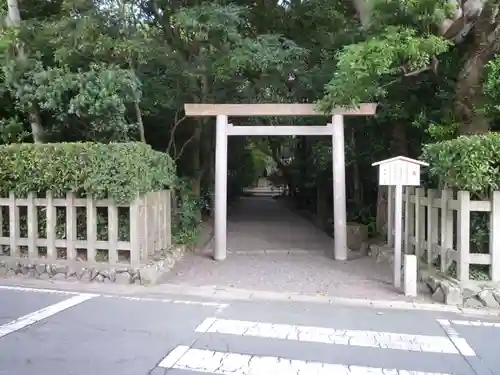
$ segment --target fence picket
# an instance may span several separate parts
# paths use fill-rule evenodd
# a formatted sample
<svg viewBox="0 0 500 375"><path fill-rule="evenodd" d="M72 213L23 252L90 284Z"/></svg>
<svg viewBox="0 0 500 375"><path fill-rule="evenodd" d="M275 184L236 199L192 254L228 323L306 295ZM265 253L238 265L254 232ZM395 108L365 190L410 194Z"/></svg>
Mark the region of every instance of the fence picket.
<svg viewBox="0 0 500 375"><path fill-rule="evenodd" d="M490 277L493 282L500 282L500 191L494 191L492 195L492 199L490 217L490 250L491 258Z"/></svg>
<svg viewBox="0 0 500 375"><path fill-rule="evenodd" d="M459 208L458 211L458 220L457 247L459 259L457 261L457 278L462 281L469 280L469 265L470 243L470 193L466 191L459 191L457 196Z"/></svg>
<svg viewBox="0 0 500 375"><path fill-rule="evenodd" d="M10 252L4 256L18 259L22 257L20 245L28 248L27 261L32 262L39 260L58 263L78 260L84 267L103 262L103 258L95 259L99 250L108 251L108 264L116 265L120 262L119 251L128 251L130 263L134 268L149 263L156 251L165 250L171 242L171 198L170 191L152 192L139 197L131 204L127 206L129 211L129 240L120 239L119 206L110 199L96 200L91 197L77 198L74 193L67 193L65 198L54 198L53 193L47 190L45 198L37 198L33 193L29 193L26 199L16 198L13 192L9 192L9 197L0 199L0 225L3 220L4 207L8 207L9 221L9 231L1 226L0 235L3 245L10 245ZM108 214L107 226L108 232L107 240L98 237L98 230L102 224L99 220L98 210L106 206ZM38 207L43 207L46 221L46 236L38 232L38 221L44 218L38 218ZM77 209L81 207L86 209L86 223L81 229ZM21 237L21 225L26 219L27 225L27 237ZM57 207L65 207L66 213L63 217L59 217ZM87 259L80 257L79 250L87 250ZM27 207L27 215L20 211L18 207ZM40 250L38 249L46 246L46 259ZM65 256L59 251L65 249ZM58 219L65 222L58 224ZM82 235L87 238L78 238Z"/></svg>

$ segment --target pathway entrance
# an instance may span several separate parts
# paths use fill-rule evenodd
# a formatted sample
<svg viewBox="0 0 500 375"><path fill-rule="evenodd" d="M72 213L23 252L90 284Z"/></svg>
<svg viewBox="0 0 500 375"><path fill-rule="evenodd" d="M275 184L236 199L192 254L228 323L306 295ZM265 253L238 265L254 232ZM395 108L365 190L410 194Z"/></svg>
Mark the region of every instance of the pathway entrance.
<svg viewBox="0 0 500 375"><path fill-rule="evenodd" d="M290 116L297 117L326 116L317 110L314 104L299 103L291 104L186 104L185 109L186 116L194 116L201 117L216 116L215 159L215 194L213 259L218 260L224 260L227 255L227 169L228 136L328 136L332 136L333 194L334 242L332 254L336 260L346 260L348 252L347 246L346 215L345 159L344 126L344 116L371 116L375 114L376 105L372 103L360 104L358 108L335 108L328 114L331 118L331 123L324 125L297 126L293 125L245 126L234 125L228 121L230 117L267 116L277 117Z"/></svg>
<svg viewBox="0 0 500 375"><path fill-rule="evenodd" d="M319 230L305 219L286 208L285 204L272 197L262 196L258 197L242 197L236 204L233 211L228 219L228 252L255 254L283 252L296 253L311 253L318 252L325 255L332 256L333 244L333 239Z"/></svg>
<svg viewBox="0 0 500 375"><path fill-rule="evenodd" d="M383 263L377 263L370 257L355 258L347 261L335 261L331 255L333 239L315 227L308 221L286 207L281 200L268 197L243 197L232 209L228 217L228 249L229 255L223 263L211 260L213 241L205 241L205 247L197 253L187 253L181 261L177 262L173 270L165 278L166 283L212 288L231 288L306 294L318 294L341 297L371 299L406 299L401 295L393 291L390 265ZM209 224L205 229L205 240L208 233L213 233L213 228Z"/></svg>

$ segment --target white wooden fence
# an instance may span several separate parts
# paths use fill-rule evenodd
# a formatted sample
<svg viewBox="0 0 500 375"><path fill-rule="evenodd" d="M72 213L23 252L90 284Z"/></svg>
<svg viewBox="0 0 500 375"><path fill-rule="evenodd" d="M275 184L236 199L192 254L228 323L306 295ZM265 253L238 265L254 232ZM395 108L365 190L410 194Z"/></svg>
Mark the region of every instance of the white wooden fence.
<svg viewBox="0 0 500 375"><path fill-rule="evenodd" d="M8 198L0 198L0 245L3 250L0 255L13 259L27 259L34 262L42 260L47 262L76 261L92 264L102 262L97 253L104 253L106 262L114 266L125 262L134 267L146 263L156 251L168 248L171 243L171 200L169 190L148 193L138 198L131 205L117 205L111 199L95 200L91 198L77 198L71 193L66 194L65 198L56 198L49 192L42 198L37 198L31 193L25 199L16 198L12 192ZM98 208L105 208L107 212L104 219L107 240L99 239L97 231L99 217ZM83 207L85 223L77 226L77 211ZM119 230L127 223L125 240L119 238ZM45 222L43 234L40 234L39 225L40 220ZM22 223L27 226L26 235L21 235ZM61 206L66 213L58 216L57 211ZM125 214L119 216L119 211Z"/></svg>
<svg viewBox="0 0 500 375"><path fill-rule="evenodd" d="M440 271L446 274L452 261L456 263L456 276L459 281L467 283L470 279L470 266L475 264L484 265L489 265L491 282L500 282L500 191L493 192L491 201L476 201L470 199L470 193L466 191L459 191L455 194L450 190L428 190L421 188L406 187L404 191L404 210L403 235L404 253L409 254L415 254L420 263L424 257L426 263L430 268L435 259L440 257ZM471 253L471 212L485 212L489 217L489 252L484 254L480 253ZM388 243L391 249L394 245L394 188L390 187L388 201L389 206Z"/></svg>

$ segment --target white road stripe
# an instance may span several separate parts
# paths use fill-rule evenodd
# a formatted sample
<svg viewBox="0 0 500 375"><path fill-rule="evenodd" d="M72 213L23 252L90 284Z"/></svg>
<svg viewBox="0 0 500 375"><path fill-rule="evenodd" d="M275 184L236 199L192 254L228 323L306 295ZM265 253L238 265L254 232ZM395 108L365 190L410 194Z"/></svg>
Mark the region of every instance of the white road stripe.
<svg viewBox="0 0 500 375"><path fill-rule="evenodd" d="M288 375L450 375L439 373L429 373L425 372L356 366L287 359L283 358L258 356L198 349L191 349L186 346L176 347L160 364L159 367L195 371L223 375L267 375L271 374ZM162 364L171 364L171 366L162 366ZM180 352L184 354L179 357Z"/></svg>
<svg viewBox="0 0 500 375"><path fill-rule="evenodd" d="M437 319L437 321L445 331L461 355L466 356L476 356L475 352L465 339L459 336L458 332L452 327L450 321L445 319Z"/></svg>
<svg viewBox="0 0 500 375"><path fill-rule="evenodd" d="M459 320L451 320L451 323L457 325L466 326L483 327L500 328L500 323L496 322L473 321Z"/></svg>
<svg viewBox="0 0 500 375"><path fill-rule="evenodd" d="M410 351L458 354L458 350L450 339L444 336L437 336L415 335L372 331L350 330L293 325L264 323L258 322L209 318L196 329L197 332L209 332L236 335L289 340L330 344L391 349Z"/></svg>
<svg viewBox="0 0 500 375"><path fill-rule="evenodd" d="M172 350L158 365L158 367L167 368L171 368L179 361L181 357L185 355L186 353L190 348L189 346L178 346Z"/></svg>
<svg viewBox="0 0 500 375"><path fill-rule="evenodd" d="M80 294L42 309L26 315L6 324L0 326L0 338L46 318L79 304L97 296L93 294Z"/></svg>
<svg viewBox="0 0 500 375"><path fill-rule="evenodd" d="M226 303L211 302L199 301L186 300L168 299L162 298L140 297L136 297L113 295L101 295L101 297L108 298L117 299L121 299L133 301L150 302L157 302L177 304L186 305L193 305L205 307L212 307L216 308L220 311L224 309L230 305Z"/></svg>
<svg viewBox="0 0 500 375"><path fill-rule="evenodd" d="M40 293L55 294L72 295L76 295L81 294L78 292L74 292L66 291L51 289L43 289L33 288L14 286L6 286L0 285L0 290L7 290L16 291L27 292Z"/></svg>
<svg viewBox="0 0 500 375"><path fill-rule="evenodd" d="M176 299L144 297L135 297L118 295L104 294L91 294L105 298L121 299L133 301L150 302L157 302L187 305L195 305L205 307L215 307L219 312L228 307L229 303L224 303L204 301L199 301ZM80 295L80 292L76 292L52 289L44 289L16 286L6 286L0 285L0 290L4 290L39 293L68 295Z"/></svg>

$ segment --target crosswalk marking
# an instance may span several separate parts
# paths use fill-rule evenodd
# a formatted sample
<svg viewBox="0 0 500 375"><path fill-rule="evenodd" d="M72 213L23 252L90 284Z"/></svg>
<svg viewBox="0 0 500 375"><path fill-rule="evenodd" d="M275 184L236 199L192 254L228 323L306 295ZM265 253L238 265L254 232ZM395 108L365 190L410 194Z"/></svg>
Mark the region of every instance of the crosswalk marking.
<svg viewBox="0 0 500 375"><path fill-rule="evenodd" d="M437 319L437 321L445 331L450 339L458 350L461 355L466 356L476 356L475 352L470 346L464 338L460 337L458 333L451 325L450 321L446 319Z"/></svg>
<svg viewBox="0 0 500 375"><path fill-rule="evenodd" d="M357 366L353 366L306 361L274 357L256 356L244 354L197 349L192 349L186 346L178 346L172 351L173 359L169 358L170 354L160 363L159 367L170 368L222 375L267 375L271 374L288 375L407 375L450 375L442 373L433 373ZM179 359L179 352L183 354ZM168 363L174 365L164 366Z"/></svg>
<svg viewBox="0 0 500 375"><path fill-rule="evenodd" d="M0 338L49 317L77 305L97 296L93 294L80 294L44 308L21 317L6 324L0 326Z"/></svg>
<svg viewBox="0 0 500 375"><path fill-rule="evenodd" d="M495 322L477 321L457 320L451 320L451 323L457 325L465 326L484 327L496 328L500 328L500 322Z"/></svg>
<svg viewBox="0 0 500 375"><path fill-rule="evenodd" d="M224 319L208 318L196 328L196 332L206 332L245 336L288 340L329 344L401 350L407 351L458 354L459 352L454 344L448 337L440 336L415 335L373 331L351 330L296 325L278 324Z"/></svg>

